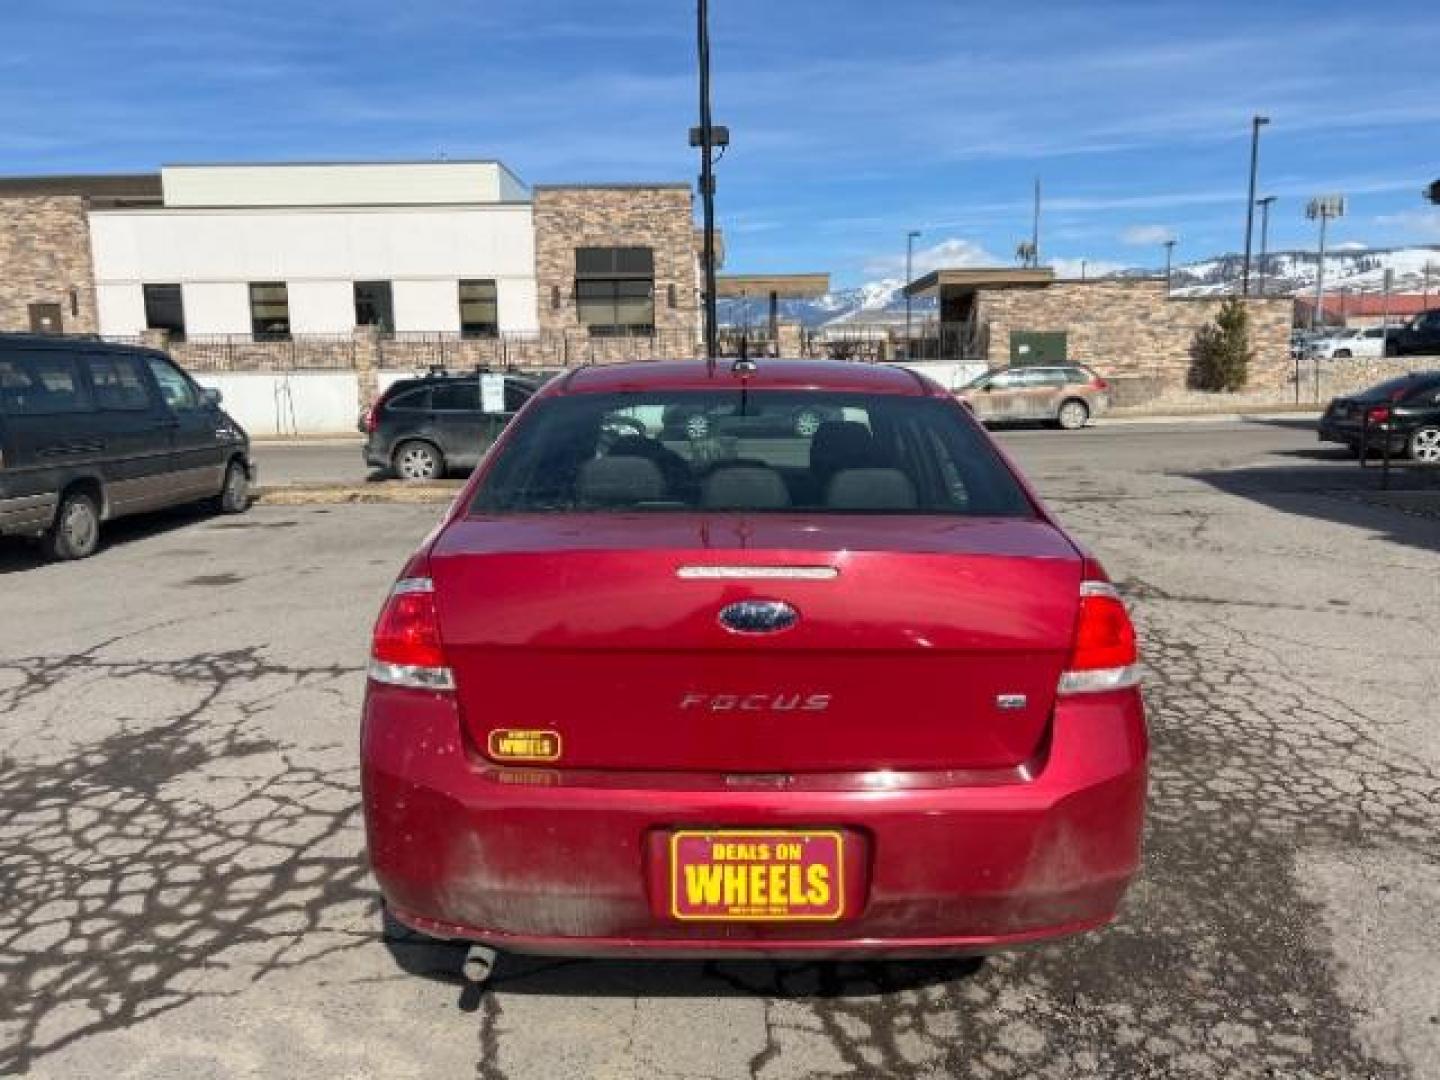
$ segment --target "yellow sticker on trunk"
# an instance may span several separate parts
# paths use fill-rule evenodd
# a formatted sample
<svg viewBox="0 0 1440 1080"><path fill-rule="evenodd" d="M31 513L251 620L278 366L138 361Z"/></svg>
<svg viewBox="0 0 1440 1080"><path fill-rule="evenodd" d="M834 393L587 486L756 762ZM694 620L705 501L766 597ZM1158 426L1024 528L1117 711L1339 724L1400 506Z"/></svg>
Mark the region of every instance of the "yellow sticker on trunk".
<svg viewBox="0 0 1440 1080"><path fill-rule="evenodd" d="M559 759L561 752L561 738L558 732L545 730L507 729L495 729L488 736L488 750L491 757L497 760L516 761L554 761Z"/></svg>

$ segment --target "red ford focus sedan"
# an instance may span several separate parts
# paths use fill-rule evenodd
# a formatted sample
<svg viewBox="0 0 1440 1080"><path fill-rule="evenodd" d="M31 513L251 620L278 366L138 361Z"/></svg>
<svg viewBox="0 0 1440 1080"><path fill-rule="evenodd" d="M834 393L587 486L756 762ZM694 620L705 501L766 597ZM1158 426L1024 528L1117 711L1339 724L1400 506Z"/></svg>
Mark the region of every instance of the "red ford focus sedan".
<svg viewBox="0 0 1440 1080"><path fill-rule="evenodd" d="M683 362L581 369L551 383L518 415L397 581L375 629L361 745L370 860L392 917L430 936L476 941L486 971L494 949L565 955L913 957L984 952L1096 928L1109 921L1138 866L1146 786L1147 739L1132 622L1104 571L1054 520L977 422L939 386L904 370L844 363L772 362L750 372Z"/></svg>

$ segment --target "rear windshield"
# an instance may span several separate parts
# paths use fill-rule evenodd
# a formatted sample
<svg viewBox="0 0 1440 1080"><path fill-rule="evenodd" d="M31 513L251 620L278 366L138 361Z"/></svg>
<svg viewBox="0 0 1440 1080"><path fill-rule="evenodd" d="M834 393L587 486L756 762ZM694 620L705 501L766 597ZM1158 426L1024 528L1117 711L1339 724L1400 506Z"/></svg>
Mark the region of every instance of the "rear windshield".
<svg viewBox="0 0 1440 1080"><path fill-rule="evenodd" d="M1030 516L1034 512L1014 476L951 400L915 397L781 391L709 392L562 396L538 402L498 452L472 502L473 513L553 511L670 511L805 512Z"/></svg>
<svg viewBox="0 0 1440 1080"><path fill-rule="evenodd" d="M1432 388L1440 385L1440 376L1425 374L1412 374L1391 379L1369 388L1355 396L1356 400L1367 401L1397 401L1410 395L1425 392Z"/></svg>

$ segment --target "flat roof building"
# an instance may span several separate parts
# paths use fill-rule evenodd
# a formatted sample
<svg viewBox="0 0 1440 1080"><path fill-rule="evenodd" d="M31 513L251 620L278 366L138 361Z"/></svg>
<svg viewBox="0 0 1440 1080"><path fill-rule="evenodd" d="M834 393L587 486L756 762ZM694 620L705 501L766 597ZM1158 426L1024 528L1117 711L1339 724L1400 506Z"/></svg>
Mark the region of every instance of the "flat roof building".
<svg viewBox="0 0 1440 1080"><path fill-rule="evenodd" d="M171 164L152 174L0 178L0 329L81 332L126 337L161 329L176 337L218 336L281 340L292 335L345 335L367 325L392 334L485 336L558 332L587 337L651 337L662 331L698 339L698 260L690 189L680 184L551 185L532 190L499 161Z"/></svg>

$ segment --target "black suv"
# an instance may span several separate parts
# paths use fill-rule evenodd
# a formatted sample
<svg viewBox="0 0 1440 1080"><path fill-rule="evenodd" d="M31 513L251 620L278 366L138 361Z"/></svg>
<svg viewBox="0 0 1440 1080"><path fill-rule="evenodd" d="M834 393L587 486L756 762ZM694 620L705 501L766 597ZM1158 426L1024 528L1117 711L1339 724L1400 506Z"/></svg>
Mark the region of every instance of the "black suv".
<svg viewBox="0 0 1440 1080"><path fill-rule="evenodd" d="M1385 351L1390 355L1440 355L1440 307L1419 313L1403 326L1389 329L1386 334Z"/></svg>
<svg viewBox="0 0 1440 1080"><path fill-rule="evenodd" d="M399 380L387 388L361 418L359 429L368 436L364 451L365 461L372 467L387 469L404 480L427 480L441 478L450 470L472 470L512 417L539 388L540 379L482 370L464 374L434 373L423 377ZM503 379L502 400L483 401L482 388L487 379Z"/></svg>
<svg viewBox="0 0 1440 1080"><path fill-rule="evenodd" d="M0 333L0 534L40 538L48 555L60 559L83 558L97 550L101 522L125 515L208 499L223 513L246 510L254 474L247 435L219 406L220 394L200 388L162 352L84 338Z"/></svg>
<svg viewBox="0 0 1440 1080"><path fill-rule="evenodd" d="M1319 423L1318 432L1320 441L1344 443L1357 455L1361 448L1362 426L1369 427L1366 442L1376 453L1385 449L1384 440L1388 439L1390 452L1407 455L1418 462L1440 465L1440 371L1412 373L1383 382L1355 395L1333 399Z"/></svg>

